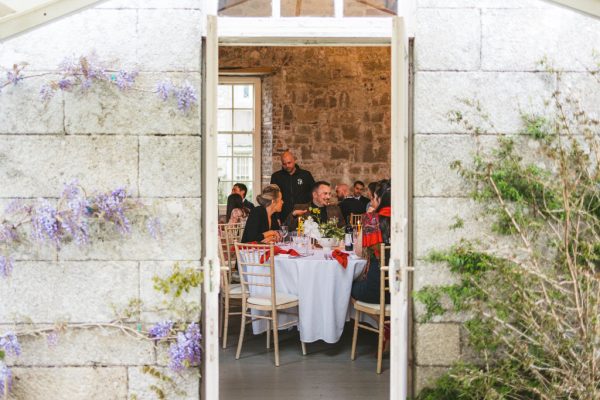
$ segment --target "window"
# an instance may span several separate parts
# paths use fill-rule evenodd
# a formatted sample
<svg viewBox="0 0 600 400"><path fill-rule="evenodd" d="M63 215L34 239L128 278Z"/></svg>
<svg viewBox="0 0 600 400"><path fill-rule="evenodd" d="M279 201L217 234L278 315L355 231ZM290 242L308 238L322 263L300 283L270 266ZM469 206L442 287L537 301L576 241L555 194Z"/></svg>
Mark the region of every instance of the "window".
<svg viewBox="0 0 600 400"><path fill-rule="evenodd" d="M259 78L240 78L220 77L218 93L218 183L219 205L225 206L233 184L238 183L244 183L248 188L247 198L250 202L260 190L260 150L261 118L260 97L261 91Z"/></svg>

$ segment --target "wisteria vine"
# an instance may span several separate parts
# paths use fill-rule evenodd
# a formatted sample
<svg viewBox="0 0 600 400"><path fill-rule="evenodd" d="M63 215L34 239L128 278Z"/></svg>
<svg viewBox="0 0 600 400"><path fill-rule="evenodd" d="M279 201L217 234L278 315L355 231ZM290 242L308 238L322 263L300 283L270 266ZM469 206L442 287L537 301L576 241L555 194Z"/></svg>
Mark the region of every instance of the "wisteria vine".
<svg viewBox="0 0 600 400"><path fill-rule="evenodd" d="M98 61L97 53L93 52L79 57L67 57L59 63L56 71L42 74L25 75L24 71L29 64L25 63L13 64L12 68L6 69L6 78L4 82L0 79L0 92L8 85L16 86L25 79L53 74L61 75L59 79L48 81L41 86L39 96L42 101L49 102L58 91L72 92L79 88L80 93L85 93L95 84L105 84L117 87L119 91L134 90L154 93L163 101L174 99L179 110L186 113L198 104L198 94L196 88L187 80L177 83L170 80L161 80L151 89L135 88L136 80L139 74L138 70L110 69Z"/></svg>
<svg viewBox="0 0 600 400"><path fill-rule="evenodd" d="M131 197L123 187L104 193L94 193L89 196L76 180L65 185L60 197L55 205L48 200L41 198L29 204L20 199L15 200L7 206L4 218L0 218L0 276L9 277L14 268L14 248L20 244L27 241L54 246L58 251L65 244L73 242L81 247L90 243L91 226L98 225L124 236L130 234L132 229L132 218L145 220L146 229L153 238L158 239L161 234L160 222L156 216L151 215L144 205L137 199ZM30 233L25 232L28 224Z"/></svg>

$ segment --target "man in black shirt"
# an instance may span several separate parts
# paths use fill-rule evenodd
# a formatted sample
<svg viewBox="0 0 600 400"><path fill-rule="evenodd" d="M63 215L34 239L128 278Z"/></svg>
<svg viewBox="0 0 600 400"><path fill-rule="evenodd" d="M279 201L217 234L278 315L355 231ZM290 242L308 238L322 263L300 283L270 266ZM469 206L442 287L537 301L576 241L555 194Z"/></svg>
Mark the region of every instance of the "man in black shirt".
<svg viewBox="0 0 600 400"><path fill-rule="evenodd" d="M296 163L295 157L290 151L286 151L281 156L282 169L272 174L270 183L278 185L282 193L284 203L281 213L279 217L281 221L285 220L295 207L293 205L309 203L312 198L311 190L315 182L313 177L310 172L301 168Z"/></svg>
<svg viewBox="0 0 600 400"><path fill-rule="evenodd" d="M254 204L246 199L246 195L248 190L246 185L242 183L237 183L233 185L231 194L239 194L243 199L243 206L250 211L251 210L255 207Z"/></svg>
<svg viewBox="0 0 600 400"><path fill-rule="evenodd" d="M365 184L361 181L359 180L353 183L353 197L361 203L363 210L361 213L364 213L368 203L370 202L369 198L365 197L363 194L365 190Z"/></svg>
<svg viewBox="0 0 600 400"><path fill-rule="evenodd" d="M320 181L313 185L311 197L312 201L305 204L296 204L293 210L288 216L286 223L291 231L296 230L298 222L298 217L311 215L316 222L320 224L328 221L334 217L337 221L337 227L343 227L345 224L342 212L338 206L329 204L331 196L331 186L328 182Z"/></svg>

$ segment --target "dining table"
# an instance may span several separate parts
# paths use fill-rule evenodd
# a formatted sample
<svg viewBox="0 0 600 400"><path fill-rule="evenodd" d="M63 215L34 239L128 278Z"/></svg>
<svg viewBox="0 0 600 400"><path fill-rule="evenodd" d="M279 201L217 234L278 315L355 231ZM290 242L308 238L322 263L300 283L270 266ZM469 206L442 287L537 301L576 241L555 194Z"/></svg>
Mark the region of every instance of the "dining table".
<svg viewBox="0 0 600 400"><path fill-rule="evenodd" d="M332 255L332 250L313 249L309 255L293 256L286 254L276 255L274 261L274 270L276 291L297 296L298 304L297 316L285 313L278 312L278 321L280 325L297 319L301 342L309 343L322 340L328 343L336 343L340 339L346 322L349 318L350 301L352 282L360 276L366 265L366 260L359 257L352 252L348 252L348 262L345 268ZM262 319L257 319L252 322L254 335L265 332L267 328L267 322ZM251 295L264 295L269 289L263 287L251 286ZM253 309L252 313L261 313Z"/></svg>

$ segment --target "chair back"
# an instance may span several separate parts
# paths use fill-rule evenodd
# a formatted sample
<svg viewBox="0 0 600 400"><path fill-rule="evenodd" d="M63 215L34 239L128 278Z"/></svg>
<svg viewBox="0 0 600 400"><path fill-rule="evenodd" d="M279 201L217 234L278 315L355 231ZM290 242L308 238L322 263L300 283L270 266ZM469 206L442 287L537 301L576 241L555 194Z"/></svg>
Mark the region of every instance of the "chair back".
<svg viewBox="0 0 600 400"><path fill-rule="evenodd" d="M275 252L273 244L249 244L236 242L235 247L242 290L243 301L246 302L248 296L257 297L271 298L271 305L276 304L275 293L275 271L274 266Z"/></svg>
<svg viewBox="0 0 600 400"><path fill-rule="evenodd" d="M390 252L391 246L380 243L380 253L379 257L380 267L380 312L380 323L383 323L385 315L386 294L390 292L389 266L386 262L386 257Z"/></svg>
<svg viewBox="0 0 600 400"><path fill-rule="evenodd" d="M356 227L361 223L364 213L359 214L351 213L350 216L349 220L349 224L353 226L354 227Z"/></svg>

